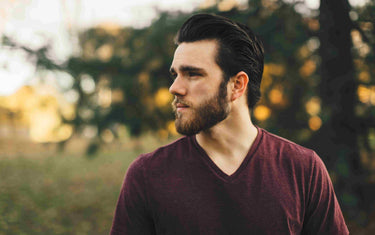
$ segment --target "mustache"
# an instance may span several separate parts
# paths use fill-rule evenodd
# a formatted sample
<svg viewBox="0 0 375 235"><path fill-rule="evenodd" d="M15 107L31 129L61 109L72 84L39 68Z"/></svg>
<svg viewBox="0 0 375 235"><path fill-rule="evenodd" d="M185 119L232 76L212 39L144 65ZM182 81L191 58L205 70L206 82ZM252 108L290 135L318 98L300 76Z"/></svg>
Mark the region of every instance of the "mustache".
<svg viewBox="0 0 375 235"><path fill-rule="evenodd" d="M177 103L188 106L192 106L190 102L185 101L177 97L176 96L172 103L172 106L175 111Z"/></svg>

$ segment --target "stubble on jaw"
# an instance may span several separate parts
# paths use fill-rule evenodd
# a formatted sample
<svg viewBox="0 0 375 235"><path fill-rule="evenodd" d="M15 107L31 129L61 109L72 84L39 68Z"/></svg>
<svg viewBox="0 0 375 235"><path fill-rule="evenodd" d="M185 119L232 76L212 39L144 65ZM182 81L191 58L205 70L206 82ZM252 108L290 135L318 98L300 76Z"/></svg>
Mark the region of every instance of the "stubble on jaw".
<svg viewBox="0 0 375 235"><path fill-rule="evenodd" d="M220 85L217 93L196 107L176 96L172 104L176 119L175 122L176 129L179 133L187 136L197 134L202 131L205 131L209 129L225 119L226 119L229 113L229 107L227 99L227 83L223 80ZM189 113L184 114L177 111L176 104L178 103L183 104L189 106L188 109Z"/></svg>

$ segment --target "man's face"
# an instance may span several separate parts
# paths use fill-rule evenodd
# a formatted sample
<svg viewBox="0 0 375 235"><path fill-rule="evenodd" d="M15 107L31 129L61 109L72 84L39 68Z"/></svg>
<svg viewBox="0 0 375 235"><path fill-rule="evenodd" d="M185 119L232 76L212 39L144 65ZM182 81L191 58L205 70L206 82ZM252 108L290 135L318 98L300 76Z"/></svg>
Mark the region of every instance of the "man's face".
<svg viewBox="0 0 375 235"><path fill-rule="evenodd" d="M170 92L175 95L175 99L172 104L176 115L176 128L179 133L186 135L191 135L199 133L201 131L207 130L223 120L227 117L230 110L227 99L227 87L223 77L223 73L221 69L216 63L215 59L217 51L217 42L213 40L205 40L196 42L182 43L176 48L171 68L171 74L176 78L170 88Z"/></svg>

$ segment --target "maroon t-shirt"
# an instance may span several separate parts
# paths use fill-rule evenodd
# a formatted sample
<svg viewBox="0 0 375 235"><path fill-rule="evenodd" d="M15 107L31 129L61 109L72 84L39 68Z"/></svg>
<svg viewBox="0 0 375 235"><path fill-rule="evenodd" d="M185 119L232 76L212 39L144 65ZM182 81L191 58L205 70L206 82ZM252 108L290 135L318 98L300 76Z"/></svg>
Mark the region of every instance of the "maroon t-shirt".
<svg viewBox="0 0 375 235"><path fill-rule="evenodd" d="M229 176L219 169L197 142L195 136L184 137L151 153L142 155L136 159L128 169L118 202L111 231L111 235L120 234L169 234L173 235L194 234L214 235L221 234L231 234L235 235L248 234L331 234L349 234L336 198L332 184L324 164L314 151L310 150L258 128L258 134L246 157L236 172Z"/></svg>

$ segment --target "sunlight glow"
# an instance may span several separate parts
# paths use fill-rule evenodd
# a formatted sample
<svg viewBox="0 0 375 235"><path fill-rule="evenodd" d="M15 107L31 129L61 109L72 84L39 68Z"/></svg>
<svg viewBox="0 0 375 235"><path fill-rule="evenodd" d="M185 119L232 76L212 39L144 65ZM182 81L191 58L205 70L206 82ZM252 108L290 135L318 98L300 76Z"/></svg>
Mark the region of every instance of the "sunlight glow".
<svg viewBox="0 0 375 235"><path fill-rule="evenodd" d="M264 121L270 117L271 113L271 109L264 105L258 105L254 110L254 115L256 119L260 121Z"/></svg>
<svg viewBox="0 0 375 235"><path fill-rule="evenodd" d="M317 131L319 128L320 130L320 128L322 124L322 119L321 121L320 117L316 116L314 116L310 118L308 122L309 128L313 131Z"/></svg>
<svg viewBox="0 0 375 235"><path fill-rule="evenodd" d="M316 97L312 97L308 102L306 102L305 106L306 112L312 116L315 116L319 114L321 110L321 102L320 98L315 96Z"/></svg>
<svg viewBox="0 0 375 235"><path fill-rule="evenodd" d="M155 99L155 103L157 107L162 107L169 106L171 103L173 99L173 95L171 94L167 88L160 88L156 93L154 99Z"/></svg>

